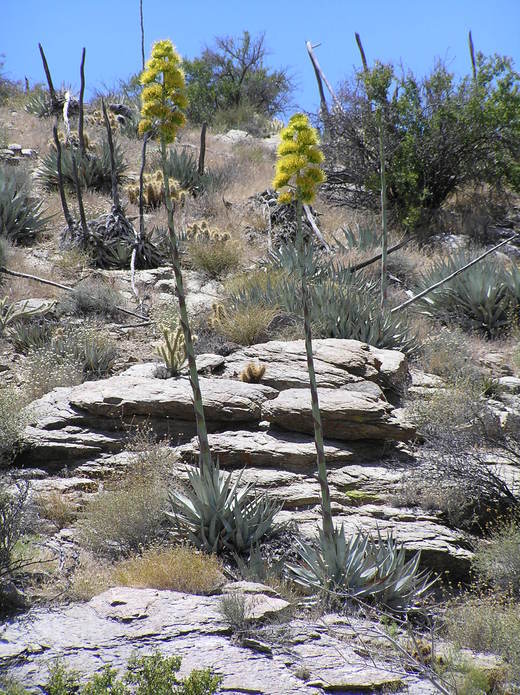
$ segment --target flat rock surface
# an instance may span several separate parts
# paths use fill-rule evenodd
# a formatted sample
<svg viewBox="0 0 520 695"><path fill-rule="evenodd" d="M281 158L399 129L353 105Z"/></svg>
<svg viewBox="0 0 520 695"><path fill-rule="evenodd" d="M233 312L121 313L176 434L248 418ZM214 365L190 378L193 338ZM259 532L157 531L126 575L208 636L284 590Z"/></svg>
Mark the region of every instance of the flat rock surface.
<svg viewBox="0 0 520 695"><path fill-rule="evenodd" d="M0 672L8 672L28 687L41 687L46 682L49 664L57 657L64 658L68 667L91 675L109 662L122 671L132 653L149 654L158 650L164 655L182 656L181 676L196 668L210 667L223 676L222 691L228 693L254 693L258 695L310 695L327 692L372 693L391 688L393 692L425 694L434 692L429 685L403 670L396 659L379 648L372 657L363 656L355 632L370 630L370 626L354 620L348 624L323 620L316 623L293 619L285 612L283 622L264 623L269 613L260 606L273 608L282 602L284 612L288 604L266 588L239 583L234 591L245 596L251 621L257 624L250 645L267 645L266 653L242 646L230 637L230 629L222 617L219 596L206 597L149 589L114 588L92 599L89 603L72 605L53 610L34 610L24 617L3 626L0 643Z"/></svg>
<svg viewBox="0 0 520 695"><path fill-rule="evenodd" d="M402 411L395 409L388 403L382 399L372 395L341 389L318 389L321 417L325 437L342 440L378 439L407 440L414 438L416 429L403 417ZM307 390L297 389L288 389L279 393L277 397L263 404L263 417L274 425L287 430L312 434L314 430L310 394Z"/></svg>
<svg viewBox="0 0 520 695"><path fill-rule="evenodd" d="M319 339L313 341L315 368L318 386L326 388L335 388L344 387L369 393L378 394L381 389L374 388L374 384L382 388L390 387L400 391L404 386L407 374L407 361L405 356L398 351L379 350L358 341L342 339ZM279 390L291 388L307 388L309 383L307 370L305 348L303 339L293 341L273 341L240 349L227 357L224 372L224 376L238 376L245 366L251 362L264 364L267 368L262 382Z"/></svg>
<svg viewBox="0 0 520 695"><path fill-rule="evenodd" d="M313 436L290 432L282 432L274 430L253 432L245 430L221 432L209 435L210 448L222 467L266 467L287 470L307 470L316 466L316 450ZM381 446L377 443L348 443L328 439L325 443L325 452L328 465L333 466L377 459ZM179 447L177 452L182 462L191 463L198 457L198 439L194 437L189 444Z"/></svg>

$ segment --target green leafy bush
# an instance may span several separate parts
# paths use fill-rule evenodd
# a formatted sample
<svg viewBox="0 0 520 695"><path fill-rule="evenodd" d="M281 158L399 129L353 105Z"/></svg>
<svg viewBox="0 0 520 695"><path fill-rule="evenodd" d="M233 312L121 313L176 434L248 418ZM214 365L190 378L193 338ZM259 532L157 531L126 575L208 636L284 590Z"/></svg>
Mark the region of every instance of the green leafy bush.
<svg viewBox="0 0 520 695"><path fill-rule="evenodd" d="M500 592L518 597L520 596L520 526L518 522L513 521L502 525L491 533L490 537L479 542L473 561L473 567L480 581Z"/></svg>
<svg viewBox="0 0 520 695"><path fill-rule="evenodd" d="M476 80L471 75L458 79L439 60L429 75L420 80L408 70L399 72L391 65L376 62L373 67L358 72L339 89L339 100L344 108L336 108L328 117L326 127L329 135L323 145L327 160L328 191L337 203L357 208L380 209L380 184L378 147L380 114L385 145L385 162L388 204L394 219L405 227L427 229L433 213L438 211L452 193L466 184L487 182L494 190L507 186L520 187L520 169L517 164L520 144L520 122L518 115L520 104L520 75L515 71L512 59L499 56L486 57L480 53L476 56Z"/></svg>
<svg viewBox="0 0 520 695"><path fill-rule="evenodd" d="M117 306L124 303L121 294L102 279L94 278L89 278L77 284L72 291L66 294L60 302L60 308L67 313L78 314L99 314L109 316L113 316L117 311Z"/></svg>
<svg viewBox="0 0 520 695"><path fill-rule="evenodd" d="M167 497L163 483L157 475L140 475L136 473L120 483L119 489L104 491L89 503L82 514L78 524L82 544L96 554L107 557L127 556L160 540L164 535L164 508Z"/></svg>
<svg viewBox="0 0 520 695"><path fill-rule="evenodd" d="M324 595L326 600L332 603L344 602L350 599L373 600L393 610L405 611L416 606L420 598L424 597L433 583L429 574L419 570L420 552L407 561L405 548L396 542L390 532L385 539L378 533L377 539L361 531L347 541L343 526L334 530L334 536L329 539L321 529L316 547L300 541L299 554L303 564L289 566L290 574L294 581L306 590Z"/></svg>
<svg viewBox="0 0 520 695"><path fill-rule="evenodd" d="M225 550L244 551L249 549L274 530L274 517L280 510L281 506L269 500L267 495L252 494L252 484L240 486L242 471L232 483L232 474L221 473L218 464L201 469L197 467L189 471L189 488L185 494L175 489L169 493L170 511L166 512L180 538L186 538L196 546L210 552L219 552Z"/></svg>
<svg viewBox="0 0 520 695"><path fill-rule="evenodd" d="M78 179L80 188L110 193L112 188L110 153L107 140L103 139L97 151L87 151L83 157L78 150L75 155L78 171ZM36 179L46 190L53 190L58 188L57 153L54 145L43 158L39 167L36 172ZM62 146L61 166L64 183L70 189L75 190L72 160L72 150ZM114 154L116 174L119 184L123 181L124 174L126 167L120 145L115 141L114 146Z"/></svg>
<svg viewBox="0 0 520 695"><path fill-rule="evenodd" d="M85 684L81 686L81 674L75 671L68 670L62 661L55 662L50 669L50 677L45 687L46 695L106 695L110 693L114 695L215 695L222 681L220 676L214 674L210 669L194 670L185 678L180 679L177 675L181 665L181 657L163 657L159 652L146 656L134 655L129 661L122 679L118 678L117 670L106 664L100 673L94 674Z"/></svg>
<svg viewBox="0 0 520 695"><path fill-rule="evenodd" d="M417 302L424 314L448 322L456 322L466 329L481 332L493 338L508 330L517 316L520 299L520 270L514 266L508 267L496 260L488 257L468 269ZM466 252L459 252L435 261L427 272L423 273L416 289L420 291L432 285L466 264L472 257Z"/></svg>
<svg viewBox="0 0 520 695"><path fill-rule="evenodd" d="M289 105L292 88L292 81L286 69L271 70L265 63L267 52L264 33L254 38L248 31L244 31L240 37L216 37L214 48L206 48L201 55L193 60L183 60L186 77L188 101L187 117L193 123L213 122L220 118L220 124L229 127L243 126L255 122L254 116L265 119L270 118L283 111ZM237 114L243 117L237 120Z"/></svg>
<svg viewBox="0 0 520 695"><path fill-rule="evenodd" d="M50 218L44 217L42 208L43 202L38 200L30 193L27 181L15 175L12 167L0 166L0 236L3 236L14 244L26 244L34 241L37 237L47 226Z"/></svg>

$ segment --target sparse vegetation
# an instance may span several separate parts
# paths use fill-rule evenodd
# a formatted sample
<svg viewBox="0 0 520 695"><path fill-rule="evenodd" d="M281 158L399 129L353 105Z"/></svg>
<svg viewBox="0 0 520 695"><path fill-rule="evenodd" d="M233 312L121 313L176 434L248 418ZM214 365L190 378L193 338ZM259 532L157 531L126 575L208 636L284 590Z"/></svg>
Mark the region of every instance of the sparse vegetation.
<svg viewBox="0 0 520 695"><path fill-rule="evenodd" d="M195 550L187 546L151 548L139 555L120 562L114 567L112 574L113 579L117 585L161 589L193 594L210 594L215 592L223 582L223 576L220 563L214 555L208 555Z"/></svg>
<svg viewBox="0 0 520 695"><path fill-rule="evenodd" d="M60 302L60 309L65 312L73 314L104 314L108 316L114 316L117 311L116 307L125 304L120 294L104 280L100 278L92 277L78 283L71 292L67 293Z"/></svg>

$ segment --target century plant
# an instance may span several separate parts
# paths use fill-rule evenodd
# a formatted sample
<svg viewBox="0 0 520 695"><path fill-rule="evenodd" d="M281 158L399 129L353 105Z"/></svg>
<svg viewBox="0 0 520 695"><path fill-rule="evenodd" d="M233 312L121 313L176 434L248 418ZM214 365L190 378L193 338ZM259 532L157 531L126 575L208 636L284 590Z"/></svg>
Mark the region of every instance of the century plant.
<svg viewBox="0 0 520 695"><path fill-rule="evenodd" d="M312 203L319 185L326 179L321 167L324 158L319 146L318 135L304 114L295 114L290 119L288 125L281 133L281 140L277 153L276 171L272 186L279 192L278 199L279 204L296 204L297 235L296 242L297 246L303 310L305 341L311 395L315 445L317 454L318 477L320 482L323 523L323 531L326 537L331 538L334 533L323 438L323 432L314 364L312 342L311 313L308 271L312 263L312 241L304 239L302 225L303 205Z"/></svg>
<svg viewBox="0 0 520 695"><path fill-rule="evenodd" d="M43 216L42 206L43 202L37 200L31 196L25 184L10 171L3 166L0 170L0 235L6 238L15 244L26 244L33 241L49 222L50 218Z"/></svg>
<svg viewBox="0 0 520 695"><path fill-rule="evenodd" d="M168 227L177 295L179 304L180 322L184 336L189 370L189 376L193 394L197 431L200 447L200 464L201 468L211 465L211 456L196 363L192 336L188 317L177 235L175 231L173 206L170 193L169 176L167 169L167 144L174 142L178 130L184 125L186 120L185 111L187 104L185 80L181 64L181 59L170 40L162 40L154 44L151 55L140 78L143 88L141 96L142 104L139 130L141 134L156 133L160 140L165 200L168 216Z"/></svg>
<svg viewBox="0 0 520 695"><path fill-rule="evenodd" d="M46 306L43 309L38 307L31 309L28 300L21 303L8 303L8 297L4 296L0 301L0 335L4 332L7 327L11 324L31 318L43 316L53 308L54 303Z"/></svg>
<svg viewBox="0 0 520 695"><path fill-rule="evenodd" d="M425 596L434 582L429 573L419 569L420 551L415 554L407 561L405 548L396 541L390 531L384 538L378 530L376 538L361 530L347 542L343 525L338 529L334 529L332 536L328 537L320 530L317 547L300 542L299 553L304 566L289 566L289 571L294 581L307 591L324 593L329 602L336 603L347 599L370 600L379 603L392 610L405 611L415 607L420 599Z"/></svg>
<svg viewBox="0 0 520 695"><path fill-rule="evenodd" d="M269 499L266 493L260 495L254 492L251 483L240 487L243 470L232 483L232 473L226 475L220 472L218 463L210 467L192 469L188 473L190 489L186 495L176 489L169 493L171 511L165 512L181 537L185 537L195 545L209 552L228 550L239 552L250 550L267 534L274 530L274 518L281 509L281 505Z"/></svg>

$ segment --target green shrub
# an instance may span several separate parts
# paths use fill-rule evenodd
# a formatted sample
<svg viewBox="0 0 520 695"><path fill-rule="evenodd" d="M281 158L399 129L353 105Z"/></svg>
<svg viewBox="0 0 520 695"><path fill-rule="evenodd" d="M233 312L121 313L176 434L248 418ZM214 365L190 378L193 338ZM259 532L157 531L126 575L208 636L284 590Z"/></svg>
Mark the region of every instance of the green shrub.
<svg viewBox="0 0 520 695"><path fill-rule="evenodd" d="M149 546L164 537L164 508L167 497L163 483L155 475L135 475L120 483L119 489L104 491L88 504L81 516L78 525L82 544L96 554L110 557L127 556Z"/></svg>
<svg viewBox="0 0 520 695"><path fill-rule="evenodd" d="M518 522L512 521L494 530L489 538L481 540L478 545L473 561L473 567L480 581L498 591L518 597L520 596L520 526Z"/></svg>
<svg viewBox="0 0 520 695"><path fill-rule="evenodd" d="M303 564L289 566L290 577L302 588L313 593L321 593L327 602L337 605L350 599L373 600L392 610L406 611L417 606L418 601L425 596L433 583L429 574L419 570L420 553L416 553L409 561L405 559L406 552L403 546L398 544L390 532L385 539L378 533L377 539L361 531L347 541L343 527L335 529L333 537L329 540L321 529L316 547L300 540L299 555Z"/></svg>
<svg viewBox="0 0 520 695"><path fill-rule="evenodd" d="M47 695L103 695L110 693L117 695L215 695L222 681L220 676L214 675L210 669L194 670L185 678L179 679L177 675L181 665L181 657L164 657L158 652L148 656L131 656L122 679L118 678L117 670L106 664L102 671L93 675L85 684L81 686L82 674L67 669L63 661L57 661L50 667L50 677L44 689Z"/></svg>
<svg viewBox="0 0 520 695"><path fill-rule="evenodd" d="M218 464L195 469L189 471L189 487L185 495L174 488L169 495L170 510L165 513L179 536L188 540L196 546L209 552L220 552L227 549L240 552L249 550L265 536L274 531L274 517L280 510L280 506L269 500L267 495L252 494L252 488L250 484L239 487L242 473L232 482L232 474L221 473Z"/></svg>
<svg viewBox="0 0 520 695"><path fill-rule="evenodd" d="M509 676L515 684L520 683L520 642L518 638L520 631L520 607L517 603L499 596L492 596L471 597L449 604L444 612L444 616L448 638L460 647L472 649L477 652L485 652L492 653L504 659L510 671Z"/></svg>
<svg viewBox="0 0 520 695"><path fill-rule="evenodd" d="M203 271L211 278L221 278L232 271L237 269L241 261L241 245L235 240L229 238L224 241L190 241L188 245L188 252L190 263L195 269Z"/></svg>
<svg viewBox="0 0 520 695"><path fill-rule="evenodd" d="M518 190L520 182L517 154L520 141L520 129L517 115L520 104L520 77L510 58L495 55L487 58L479 52L476 57L476 79L471 74L458 79L442 62L437 61L431 73L420 80L408 70L397 70L391 65L376 61L373 67L358 72L337 92L342 108L335 108L326 121L328 136L324 142L328 179L326 186L335 202L355 208L369 208L378 212L380 204L380 177L378 156L379 130L378 114L382 113L388 207L395 221L409 228L419 228L428 234L432 217L452 194L466 185L487 183L495 190L510 186Z"/></svg>
<svg viewBox="0 0 520 695"><path fill-rule="evenodd" d="M89 278L77 284L71 292L67 293L60 302L60 308L67 313L78 314L99 314L109 316L114 316L117 312L117 306L124 303L120 293L103 280L96 278Z"/></svg>
<svg viewBox="0 0 520 695"><path fill-rule="evenodd" d="M21 442L23 432L27 419L22 409L24 404L19 392L13 387L10 386L0 387L0 464L7 462L15 455Z"/></svg>
<svg viewBox="0 0 520 695"><path fill-rule="evenodd" d="M13 167L0 166L0 235L15 244L26 244L34 241L37 237L47 226L50 218L44 217L42 209L43 203L31 195L27 182L13 174Z"/></svg>
<svg viewBox="0 0 520 695"><path fill-rule="evenodd" d="M83 157L78 150L75 154L78 171L78 179L80 188L110 193L112 189L110 154L107 140L103 139L97 151L88 151ZM58 188L57 153L53 145L46 156L44 156L36 173L36 179L46 190L53 190ZM61 166L64 184L74 190L75 189L72 160L72 150L62 146ZM114 147L115 168L118 182L122 182L126 166L120 146L116 141Z"/></svg>
<svg viewBox="0 0 520 695"><path fill-rule="evenodd" d="M509 330L517 317L520 300L520 270L513 266L509 268L495 259L488 257L473 266L421 299L417 304L424 314L443 321L457 323L467 330L477 331L494 338ZM417 292L423 290L449 275L467 263L473 257L466 252L458 252L435 262L428 271L423 273L417 286Z"/></svg>

